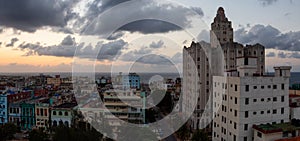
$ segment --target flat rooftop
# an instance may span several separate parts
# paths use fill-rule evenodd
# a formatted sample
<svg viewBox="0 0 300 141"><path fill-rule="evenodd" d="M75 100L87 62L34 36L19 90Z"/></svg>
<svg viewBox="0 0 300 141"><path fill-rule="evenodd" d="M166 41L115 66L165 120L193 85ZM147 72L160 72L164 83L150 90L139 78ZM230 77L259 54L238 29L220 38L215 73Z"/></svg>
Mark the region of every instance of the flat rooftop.
<svg viewBox="0 0 300 141"><path fill-rule="evenodd" d="M73 108L79 104L76 103L65 103L61 104L53 107L56 108Z"/></svg>
<svg viewBox="0 0 300 141"><path fill-rule="evenodd" d="M291 131L298 130L300 129L300 127L295 126L290 123L281 123L279 124L268 124L254 125L253 128L265 134L267 134L279 132Z"/></svg>

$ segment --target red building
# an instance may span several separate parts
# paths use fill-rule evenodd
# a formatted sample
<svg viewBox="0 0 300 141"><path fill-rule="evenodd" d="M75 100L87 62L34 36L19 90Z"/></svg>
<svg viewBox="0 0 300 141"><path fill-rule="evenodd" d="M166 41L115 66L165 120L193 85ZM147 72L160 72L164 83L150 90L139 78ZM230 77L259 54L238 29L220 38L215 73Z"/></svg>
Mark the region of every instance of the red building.
<svg viewBox="0 0 300 141"><path fill-rule="evenodd" d="M47 96L48 92L46 89L35 89L34 92L34 96L36 97L43 96Z"/></svg>
<svg viewBox="0 0 300 141"><path fill-rule="evenodd" d="M12 93L11 93L8 95L7 96L8 102L10 103L19 101L29 99L31 98L33 91L25 91L27 92Z"/></svg>

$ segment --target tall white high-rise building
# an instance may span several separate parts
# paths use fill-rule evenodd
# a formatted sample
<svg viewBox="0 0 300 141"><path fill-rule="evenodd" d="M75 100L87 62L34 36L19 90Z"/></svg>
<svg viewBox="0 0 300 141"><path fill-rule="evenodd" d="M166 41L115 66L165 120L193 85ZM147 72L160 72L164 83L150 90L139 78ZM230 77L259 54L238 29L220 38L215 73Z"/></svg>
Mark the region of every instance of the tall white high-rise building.
<svg viewBox="0 0 300 141"><path fill-rule="evenodd" d="M191 118L191 124L193 129L203 128L203 125L208 125L205 123L210 122L209 118L207 119L203 118L203 116L212 117L212 114L204 113L205 109L213 107L212 98L212 89L213 83L212 76L217 75L232 76L236 76L238 77L243 75L248 76L261 76L265 75L265 47L259 44L245 46L241 44L234 41L232 22L228 20L225 14L225 11L221 6L217 11L216 17L211 25L210 38L210 43L200 42L192 42L191 47L184 47L183 52L183 83L185 83L183 86L183 97L188 100L183 100L183 111L190 112L191 101L196 101L197 105ZM248 58L244 59L246 66L253 57L255 60L255 65L251 72L244 73L241 71L244 71L242 66L238 66L239 61L241 61L241 58ZM221 47L222 51L220 54L212 54L213 50L219 48ZM217 57L221 56L224 62L212 61ZM194 94L192 94L196 92L199 96L197 99ZM194 83L198 86L193 87Z"/></svg>

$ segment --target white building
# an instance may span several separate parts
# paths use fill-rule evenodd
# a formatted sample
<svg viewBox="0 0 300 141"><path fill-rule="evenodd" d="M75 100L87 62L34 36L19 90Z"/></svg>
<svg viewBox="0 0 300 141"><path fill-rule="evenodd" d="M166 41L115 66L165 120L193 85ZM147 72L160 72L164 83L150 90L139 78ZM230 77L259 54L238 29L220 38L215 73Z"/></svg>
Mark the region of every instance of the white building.
<svg viewBox="0 0 300 141"><path fill-rule="evenodd" d="M212 76L225 72L225 76L240 75L237 73L242 73L242 75L250 75L243 72L244 66L238 66L245 61L251 64L252 69L251 73L255 75L265 75L265 55L264 46L258 44L245 46L241 44L234 42L233 37L233 30L231 21L226 17L224 9L220 7L217 12L216 17L211 25L210 38L210 43L206 43L202 41L197 43L193 41L190 47L184 47L183 52L183 99L187 99L183 101L183 111L188 112L193 102L197 102L196 108L192 117L191 116L192 129L202 128L206 125L212 115L209 115L205 110L213 106L210 97L212 95ZM195 92L199 94L198 99L194 95ZM203 115L208 117L203 119ZM221 52L217 49L221 48ZM195 86L190 84L198 84Z"/></svg>
<svg viewBox="0 0 300 141"><path fill-rule="evenodd" d="M275 76L255 76L254 66L256 66L256 59L250 59L247 66L243 58L238 65L238 72L239 76L230 76L226 77L222 76L213 76L213 93L215 97L222 95L222 99L214 98L213 107L216 108L220 107L220 109L214 109L216 111L213 126L213 140L230 141L248 141L253 139L253 134L252 125L268 124L266 123L272 124L289 122L289 80L291 67L275 67ZM240 63L244 61L244 64Z"/></svg>
<svg viewBox="0 0 300 141"><path fill-rule="evenodd" d="M78 105L75 103L66 103L56 106L54 106L51 110L51 118L52 126L54 126L54 127L62 124L63 125L68 126L66 127L71 127L71 126L73 122L74 112L73 108Z"/></svg>
<svg viewBox="0 0 300 141"><path fill-rule="evenodd" d="M104 92L104 105L108 109L104 111L104 116L109 125L114 127L115 126L121 126L124 121L127 121L131 123L139 123L137 124L145 123L145 112L144 108L145 100L145 93L140 91L133 90L129 91L111 90L109 90ZM122 122L120 121L123 120Z"/></svg>

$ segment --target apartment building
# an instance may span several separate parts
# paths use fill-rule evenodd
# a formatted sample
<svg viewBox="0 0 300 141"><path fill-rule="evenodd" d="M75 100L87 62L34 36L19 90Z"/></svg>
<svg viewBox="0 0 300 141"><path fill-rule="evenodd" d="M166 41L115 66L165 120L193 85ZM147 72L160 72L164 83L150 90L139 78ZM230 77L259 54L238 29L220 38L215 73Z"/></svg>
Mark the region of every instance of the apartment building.
<svg viewBox="0 0 300 141"><path fill-rule="evenodd" d="M145 123L145 111L143 107L145 103L145 93L143 92L137 91L135 90L125 91L109 90L105 92L104 93L104 104L108 111L104 111L104 116L105 118L111 126L120 126L121 124L120 119L127 122L133 123L137 123L142 124L140 123Z"/></svg>
<svg viewBox="0 0 300 141"><path fill-rule="evenodd" d="M276 124L289 122L289 80L291 67L284 66L278 67L274 67L275 71L275 75L273 76L256 75L256 58L249 59L246 66L246 58L243 58L238 64L238 76L213 76L213 93L214 97L213 103L214 111L213 134L213 140L230 141L246 141L253 140L253 131L252 127L255 125L267 124ZM223 98L218 99L219 96Z"/></svg>
<svg viewBox="0 0 300 141"><path fill-rule="evenodd" d="M240 76L238 69L238 61L242 60L238 58L248 58L243 61L247 63L248 59L255 58L255 64L254 75L265 75L265 47L259 44L245 46L241 44L233 41L234 37L232 23L226 16L224 8L220 7L217 11L216 17L211 25L210 38L210 44L203 41L199 42L192 42L190 47L184 47L183 52L183 82L186 84L197 84L197 86L187 85L183 85L183 97L188 100L183 101L183 107L184 111L191 112L186 110L191 106L191 101L196 100L197 104L192 117L191 116L192 129L204 128L203 126L207 125L207 123L212 115L209 115L209 113L202 113L208 108L212 106L211 98L212 94L212 76L216 75L235 76ZM200 96L197 99L193 93L198 93L196 94ZM209 117L207 122L203 115ZM219 47L223 51L218 52ZM223 59L220 61L213 61L218 60ZM215 58L220 57L217 59Z"/></svg>

